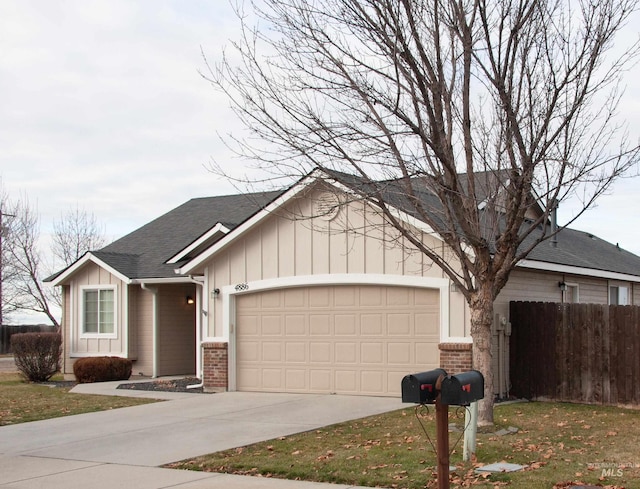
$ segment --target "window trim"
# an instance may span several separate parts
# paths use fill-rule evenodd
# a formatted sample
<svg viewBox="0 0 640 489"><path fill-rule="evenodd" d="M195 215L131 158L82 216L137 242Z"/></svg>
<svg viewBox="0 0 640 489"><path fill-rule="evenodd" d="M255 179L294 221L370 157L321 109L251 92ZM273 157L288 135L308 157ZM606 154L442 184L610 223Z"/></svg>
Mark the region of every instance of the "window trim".
<svg viewBox="0 0 640 489"><path fill-rule="evenodd" d="M565 284L567 288L567 290L563 291L563 302L566 303L576 303L574 304L580 303L580 290L579 283L575 282L565 282ZM569 288L571 288L575 290L574 301L570 302L567 301L567 296L568 296L567 292Z"/></svg>
<svg viewBox="0 0 640 489"><path fill-rule="evenodd" d="M631 305L632 302L631 297L632 288L631 290L630 284L626 283L615 282L611 283L611 281L608 286L608 305ZM626 289L626 304L620 304L620 289L622 288ZM616 304L612 304L611 299L611 292L615 287L618 291Z"/></svg>
<svg viewBox="0 0 640 489"><path fill-rule="evenodd" d="M118 339L118 289L117 285L109 284L104 284L102 285L86 285L80 287L80 314L78 324L79 322L79 338L84 339ZM85 294L88 291L99 291L102 290L109 290L113 291L113 333L89 333L85 332L85 305L86 307Z"/></svg>

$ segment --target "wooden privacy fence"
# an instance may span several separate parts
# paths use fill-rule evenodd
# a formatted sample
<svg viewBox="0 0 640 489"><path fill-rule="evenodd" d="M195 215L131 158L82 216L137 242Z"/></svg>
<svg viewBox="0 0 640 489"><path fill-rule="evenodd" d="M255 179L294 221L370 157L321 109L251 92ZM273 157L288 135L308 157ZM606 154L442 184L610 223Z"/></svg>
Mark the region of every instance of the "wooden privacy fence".
<svg viewBox="0 0 640 489"><path fill-rule="evenodd" d="M512 387L511 393L517 396L532 399L542 399L603 404L640 405L640 306L614 306L595 304L570 304L527 302L510 302L510 319L512 327L510 342L510 367Z"/></svg>
<svg viewBox="0 0 640 489"><path fill-rule="evenodd" d="M0 325L0 354L5 354L10 353L10 337L14 334L18 333L37 332L56 332L57 330L56 326L42 325L20 325L16 326L4 325Z"/></svg>

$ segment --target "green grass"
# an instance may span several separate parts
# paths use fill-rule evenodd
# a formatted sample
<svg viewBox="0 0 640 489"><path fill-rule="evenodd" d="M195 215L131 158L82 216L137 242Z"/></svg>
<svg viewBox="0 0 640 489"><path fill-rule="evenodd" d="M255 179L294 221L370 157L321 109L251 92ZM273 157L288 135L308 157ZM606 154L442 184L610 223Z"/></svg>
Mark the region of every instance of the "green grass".
<svg viewBox="0 0 640 489"><path fill-rule="evenodd" d="M9 374L1 373L0 378L0 426L27 422L90 412L94 412L155 402L157 400L110 396L75 394L69 392L70 388L53 387L26 382L19 374Z"/></svg>
<svg viewBox="0 0 640 489"><path fill-rule="evenodd" d="M521 403L496 407L495 415L496 424L489 433L478 433L477 464L461 463L462 441L454 448L450 461L459 468L451 477L451 487L503 487L548 489L570 481L606 485L612 487L640 488L640 411L609 407L554 403ZM369 486L412 489L436 486L435 466L436 461L431 444L412 408L332 426L327 428L209 455L168 465L173 468L243 474ZM502 461L529 466L525 471L481 477L474 473L475 466ZM435 424L432 411L420 417L435 445ZM496 437L495 431L510 426L518 427L519 433ZM456 417L455 409L451 407L450 422L462 427L465 419ZM449 440L453 448L460 434L452 432ZM613 472L603 474L603 470L615 466Z"/></svg>

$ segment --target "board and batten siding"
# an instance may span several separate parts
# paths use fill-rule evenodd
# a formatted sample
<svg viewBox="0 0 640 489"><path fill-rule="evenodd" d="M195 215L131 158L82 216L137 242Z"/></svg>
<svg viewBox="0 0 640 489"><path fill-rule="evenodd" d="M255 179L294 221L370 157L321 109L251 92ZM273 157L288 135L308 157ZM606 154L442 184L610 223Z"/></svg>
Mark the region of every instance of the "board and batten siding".
<svg viewBox="0 0 640 489"><path fill-rule="evenodd" d="M73 296L73 304L70 313L69 329L67 337L70 341L69 357L76 357L105 355L126 356L128 341L125 337L127 320L128 288L126 284L109 272L92 263L82 268L73 278L70 284L70 292ZM82 315L83 286L93 287L108 286L115 286L115 299L116 303L115 320L115 338L83 338L81 333L83 320Z"/></svg>
<svg viewBox="0 0 640 489"><path fill-rule="evenodd" d="M130 295L135 303L135 309L132 310L133 314L130 318L130 330L135 332L137 346L135 350L130 349L130 356L133 356L132 376L151 376L153 373L153 294L149 291L143 289L139 286L132 286Z"/></svg>
<svg viewBox="0 0 640 489"><path fill-rule="evenodd" d="M208 271L208 283L211 290L229 285L249 283L260 280L319 275L360 274L377 274L440 278L444 277L442 270L428 261L425 255L416 251L412 252L405 239L399 235L398 231L385 224L380 214L363 202L354 202L340 206L338 211L327 216L318 216L317 206L322 202L334 199L334 194L317 190L312 194L295 200L282 209L269 215L257 226L238 237L226 248L219 251L212 260L204 265ZM450 296L450 309L455 318L449 336L468 336L468 315L463 295L458 293ZM219 337L223 334L222 325L222 309L215 298L208 294L208 336ZM441 242L424 232L421 238L432 246L441 247Z"/></svg>

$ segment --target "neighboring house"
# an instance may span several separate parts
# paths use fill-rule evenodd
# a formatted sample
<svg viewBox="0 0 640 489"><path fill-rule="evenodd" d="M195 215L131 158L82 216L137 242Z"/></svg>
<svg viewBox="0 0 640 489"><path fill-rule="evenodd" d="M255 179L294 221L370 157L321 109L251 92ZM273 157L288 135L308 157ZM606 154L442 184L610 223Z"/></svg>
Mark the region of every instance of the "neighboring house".
<svg viewBox="0 0 640 489"><path fill-rule="evenodd" d="M374 204L351 198L350 186L311 175L285 191L193 199L97 252L92 252L48 280L63 288L64 373L71 374L74 360L84 356L115 355L132 359L134 375L152 376L194 374L203 379L206 389L291 392L314 392L398 396L402 376L442 366L451 372L471 368L472 343L469 331L469 311L463 298L440 269L403 242L397 231L385 224ZM497 395L508 393L508 303L515 300L640 304L640 258L587 233L564 228L555 240L542 243L515 269L495 304L494 363ZM440 241L427 226L402 208L402 196L397 199L398 216L422 232L423 239L437 246Z"/></svg>

